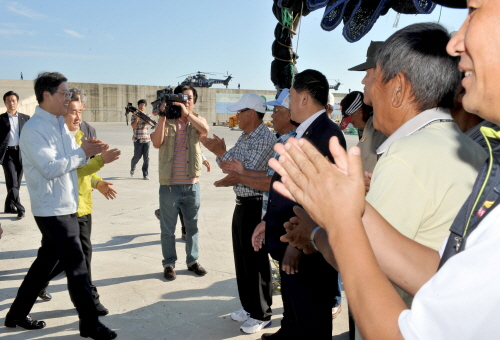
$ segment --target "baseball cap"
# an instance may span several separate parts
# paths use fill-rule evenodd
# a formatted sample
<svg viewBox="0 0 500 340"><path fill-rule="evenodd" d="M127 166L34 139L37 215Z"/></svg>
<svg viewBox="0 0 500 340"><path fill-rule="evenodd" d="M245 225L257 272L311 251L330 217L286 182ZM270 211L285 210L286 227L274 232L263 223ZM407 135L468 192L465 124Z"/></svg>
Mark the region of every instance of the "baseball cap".
<svg viewBox="0 0 500 340"><path fill-rule="evenodd" d="M348 69L350 71L364 71L368 69L376 67L375 66L375 62L374 57L376 53L381 47L384 42L382 41L371 41L371 42L367 50L366 59L367 60L363 63Z"/></svg>
<svg viewBox="0 0 500 340"><path fill-rule="evenodd" d="M277 99L273 101L266 102L264 103L265 105L278 106L282 106L287 108L288 110L289 108L289 101L290 103L289 96L289 91L290 91L287 87L280 92L280 93Z"/></svg>
<svg viewBox="0 0 500 340"><path fill-rule="evenodd" d="M340 124L341 130L345 129L349 124L351 120L352 116L363 104L363 93L358 91L351 91L341 102L341 110L343 118Z"/></svg>
<svg viewBox="0 0 500 340"><path fill-rule="evenodd" d="M242 96L238 102L228 106L227 109L229 111L235 112L246 108L255 110L257 112L264 113L266 112L266 108L263 97L260 96L254 93L247 93Z"/></svg>
<svg viewBox="0 0 500 340"><path fill-rule="evenodd" d="M432 2L446 7L455 8L467 8L467 4L466 0L432 0Z"/></svg>

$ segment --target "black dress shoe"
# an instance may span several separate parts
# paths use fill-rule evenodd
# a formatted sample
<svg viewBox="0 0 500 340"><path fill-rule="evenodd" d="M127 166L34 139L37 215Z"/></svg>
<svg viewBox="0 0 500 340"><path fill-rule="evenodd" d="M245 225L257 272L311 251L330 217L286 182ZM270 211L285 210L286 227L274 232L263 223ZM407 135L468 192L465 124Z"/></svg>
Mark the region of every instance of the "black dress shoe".
<svg viewBox="0 0 500 340"><path fill-rule="evenodd" d="M101 303L97 303L96 305L97 313L98 311L98 316L104 316L108 314L109 314L109 310L102 305Z"/></svg>
<svg viewBox="0 0 500 340"><path fill-rule="evenodd" d="M42 321L33 320L30 315L26 316L25 318L17 319L13 317L10 313L7 313L4 323L5 327L15 328L17 326L24 328L28 330L42 329L46 326L46 322Z"/></svg>
<svg viewBox="0 0 500 340"><path fill-rule="evenodd" d="M96 340L103 340L114 339L117 337L117 333L113 331L100 322L98 320L97 324L92 327L86 326L85 323L80 320L80 336L87 338L89 337Z"/></svg>
<svg viewBox="0 0 500 340"><path fill-rule="evenodd" d="M190 271L194 271L197 275L202 276L203 276L208 273L207 272L199 263L196 263L188 267L189 272Z"/></svg>
<svg viewBox="0 0 500 340"><path fill-rule="evenodd" d="M40 298L45 301L50 301L52 298L51 294L49 293L44 289L42 290L41 290L38 296Z"/></svg>
<svg viewBox="0 0 500 340"><path fill-rule="evenodd" d="M23 211L19 211L17 215L17 219L19 220L25 217L25 213Z"/></svg>
<svg viewBox="0 0 500 340"><path fill-rule="evenodd" d="M169 266L164 268L164 276L166 279L171 281L176 279L176 273L174 268Z"/></svg>
<svg viewBox="0 0 500 340"><path fill-rule="evenodd" d="M9 213L16 214L18 213L17 209L6 209L5 208L4 213Z"/></svg>

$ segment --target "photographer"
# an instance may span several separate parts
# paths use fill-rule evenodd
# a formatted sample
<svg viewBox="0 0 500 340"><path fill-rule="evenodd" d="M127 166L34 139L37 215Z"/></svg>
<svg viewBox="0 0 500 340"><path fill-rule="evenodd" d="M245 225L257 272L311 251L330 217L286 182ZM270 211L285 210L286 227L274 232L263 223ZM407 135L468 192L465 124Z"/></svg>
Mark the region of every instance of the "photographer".
<svg viewBox="0 0 500 340"><path fill-rule="evenodd" d="M131 122L131 126L133 130L134 151L134 155L131 161L131 167L130 174L133 178L136 166L142 155L143 159L143 167L142 165L143 179L145 180L149 180L148 170L149 164L149 159L150 135L148 129L150 125L146 122L138 117L135 113L132 112ZM138 110L142 112L147 116L150 117L150 115L144 112L146 108L147 104L146 99L142 99L138 101Z"/></svg>
<svg viewBox="0 0 500 340"><path fill-rule="evenodd" d="M186 262L189 270L201 276L207 273L198 261L198 229L197 224L200 201L200 188L199 179L202 164L201 147L199 140L200 135L207 135L210 130L205 119L194 112L194 106L197 100L197 91L193 86L181 85L174 90L175 94L184 94L188 96L187 102L173 102L172 106L180 106L180 117L171 116L172 108L164 103L160 106L160 115L157 127L151 135L151 139L155 148L159 148L160 214L161 240L163 257L164 277L168 280L176 279L175 264L177 258L175 246L175 229L178 215L181 210L186 228Z"/></svg>

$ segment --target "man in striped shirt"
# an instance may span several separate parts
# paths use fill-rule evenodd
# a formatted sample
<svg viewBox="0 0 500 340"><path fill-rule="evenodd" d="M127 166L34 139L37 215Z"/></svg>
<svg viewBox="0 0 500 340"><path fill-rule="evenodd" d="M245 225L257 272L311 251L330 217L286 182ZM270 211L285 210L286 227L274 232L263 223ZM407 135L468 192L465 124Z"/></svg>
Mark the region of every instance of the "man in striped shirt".
<svg viewBox="0 0 500 340"><path fill-rule="evenodd" d="M132 114L131 121L131 126L133 130L133 135L132 139L134 142L134 154L131 160L131 167L130 174L132 178L134 175L136 166L142 156L143 162L142 171L144 180L149 180L148 168L149 166L149 158L150 136L148 128L151 125L134 114ZM138 107L139 111L143 112L146 116L150 117L150 114L145 113L147 103L145 99L138 100Z"/></svg>
<svg viewBox="0 0 500 340"><path fill-rule="evenodd" d="M164 277L168 280L176 279L175 264L177 258L175 244L175 231L178 214L182 212L186 233L186 262L188 269L201 276L206 275L206 270L198 263L198 237L199 233L197 225L200 202L200 188L199 179L202 164L201 147L199 140L200 135L207 135L210 130L205 119L194 112L194 106L197 100L197 91L193 86L181 85L174 90L175 95L181 93L188 95L188 101L184 103L173 103L180 106L182 113L180 118L174 119L167 119L164 115L160 116L155 131L151 135L151 140L155 148L159 148L159 169L160 191L159 189L161 240L163 257ZM160 108L161 112L165 110L165 103Z"/></svg>

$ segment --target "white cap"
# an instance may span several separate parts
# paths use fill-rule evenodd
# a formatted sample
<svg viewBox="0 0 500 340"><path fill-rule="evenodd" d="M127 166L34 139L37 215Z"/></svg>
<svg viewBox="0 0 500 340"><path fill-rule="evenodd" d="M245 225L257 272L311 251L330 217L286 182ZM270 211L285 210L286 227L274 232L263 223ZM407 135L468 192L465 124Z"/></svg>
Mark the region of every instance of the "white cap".
<svg viewBox="0 0 500 340"><path fill-rule="evenodd" d="M278 106L282 106L288 109L289 109L289 101L290 103L289 94L290 90L286 88L280 92L280 94L276 100L268 102L263 103L267 105Z"/></svg>
<svg viewBox="0 0 500 340"><path fill-rule="evenodd" d="M328 98L327 104L332 106L333 108L334 104L334 100L335 102L334 95L331 93L329 93Z"/></svg>
<svg viewBox="0 0 500 340"><path fill-rule="evenodd" d="M264 98L254 93L245 93L240 99L237 103L228 106L227 109L229 111L233 111L233 112L248 108L248 109L252 109L258 112L262 113L266 113L266 106L264 103Z"/></svg>

